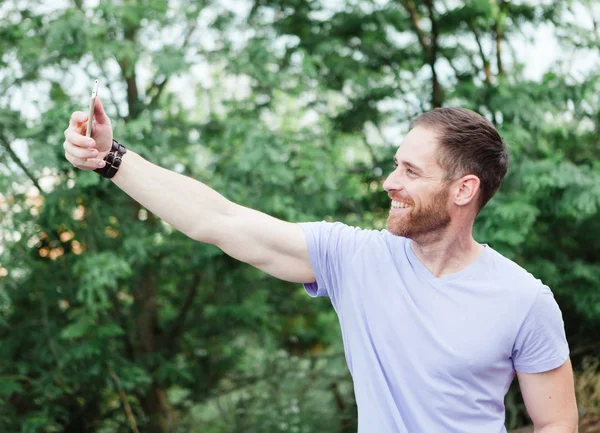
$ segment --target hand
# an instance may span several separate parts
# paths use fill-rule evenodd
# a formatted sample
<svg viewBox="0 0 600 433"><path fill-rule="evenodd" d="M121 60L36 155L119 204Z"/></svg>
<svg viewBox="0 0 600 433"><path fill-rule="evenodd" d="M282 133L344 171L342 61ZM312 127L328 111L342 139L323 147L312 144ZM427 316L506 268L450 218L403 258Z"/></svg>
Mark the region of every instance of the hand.
<svg viewBox="0 0 600 433"><path fill-rule="evenodd" d="M72 114L69 127L65 130L64 134L66 139L64 143L65 157L73 166L85 170L93 170L104 166L104 158L109 152L111 148L113 135L110 120L107 116L99 99L100 98L96 98L94 109L94 119L91 137L85 137L88 117L86 113L78 111Z"/></svg>

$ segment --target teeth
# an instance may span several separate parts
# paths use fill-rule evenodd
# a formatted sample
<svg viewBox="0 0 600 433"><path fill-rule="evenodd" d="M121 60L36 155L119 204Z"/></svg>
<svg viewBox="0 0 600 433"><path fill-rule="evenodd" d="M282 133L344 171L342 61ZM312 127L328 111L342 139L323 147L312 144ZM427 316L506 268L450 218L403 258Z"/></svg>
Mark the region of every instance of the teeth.
<svg viewBox="0 0 600 433"><path fill-rule="evenodd" d="M404 202L400 202L398 201L392 200L392 207L395 208L408 208L409 206L408 204Z"/></svg>

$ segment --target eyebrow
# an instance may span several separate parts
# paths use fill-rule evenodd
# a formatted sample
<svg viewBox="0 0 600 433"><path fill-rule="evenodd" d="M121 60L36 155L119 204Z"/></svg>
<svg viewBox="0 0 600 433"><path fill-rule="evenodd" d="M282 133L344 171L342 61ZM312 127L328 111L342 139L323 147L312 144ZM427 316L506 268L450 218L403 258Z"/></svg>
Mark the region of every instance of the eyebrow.
<svg viewBox="0 0 600 433"><path fill-rule="evenodd" d="M402 165L406 166L414 170L419 172L423 172L423 170L419 167L405 160L403 160L401 161ZM397 164L399 164L398 158L394 157L394 162Z"/></svg>

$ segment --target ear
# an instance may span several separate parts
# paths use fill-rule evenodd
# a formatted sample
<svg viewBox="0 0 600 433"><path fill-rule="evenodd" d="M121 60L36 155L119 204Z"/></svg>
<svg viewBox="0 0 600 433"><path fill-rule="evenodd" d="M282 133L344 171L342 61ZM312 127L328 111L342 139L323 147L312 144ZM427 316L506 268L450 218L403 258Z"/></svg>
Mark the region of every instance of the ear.
<svg viewBox="0 0 600 433"><path fill-rule="evenodd" d="M454 197L454 203L460 206L464 206L475 201L479 195L480 187L480 180L477 176L473 175L466 175L456 180L456 185Z"/></svg>

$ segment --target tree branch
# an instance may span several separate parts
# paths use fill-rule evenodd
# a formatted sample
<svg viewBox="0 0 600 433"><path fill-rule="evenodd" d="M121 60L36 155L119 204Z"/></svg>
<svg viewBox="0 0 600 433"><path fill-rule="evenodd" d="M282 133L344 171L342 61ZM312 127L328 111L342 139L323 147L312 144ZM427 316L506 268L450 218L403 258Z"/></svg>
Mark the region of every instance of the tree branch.
<svg viewBox="0 0 600 433"><path fill-rule="evenodd" d="M435 18L435 12L432 0L425 0L431 22L432 31L429 43L425 34L421 28L419 21L419 16L413 0L401 0L401 3L409 13L412 25L414 29L420 44L424 52L424 58L429 65L432 73L432 94L431 103L434 108L441 106L443 101L442 90L436 73L435 65L437 58L437 42L439 31L438 24Z"/></svg>
<svg viewBox="0 0 600 433"><path fill-rule="evenodd" d="M479 33L477 29L473 23L469 21L469 26L474 34L475 38L481 58L483 63L484 73L486 78L485 81L486 85L491 85L491 76L490 63L485 54L481 42Z"/></svg>
<svg viewBox="0 0 600 433"><path fill-rule="evenodd" d="M446 54L442 53L442 54L447 61L449 65L453 71L456 77L457 77L460 75L461 75L458 69L448 54Z"/></svg>
<svg viewBox="0 0 600 433"><path fill-rule="evenodd" d="M496 57L498 72L498 76L504 75L504 71L501 54L501 50L502 30L500 25L497 21L495 24L495 31L496 53Z"/></svg>
<svg viewBox="0 0 600 433"><path fill-rule="evenodd" d="M135 363L136 357L136 353L128 332L129 331L124 317L119 307L117 295L113 292L110 292L109 297L112 306L116 316L117 320L124 332L122 340L125 346L126 353L131 361Z"/></svg>
<svg viewBox="0 0 600 433"><path fill-rule="evenodd" d="M423 50L427 53L429 52L429 45L427 42L426 37L420 26L419 21L419 17L413 0L401 0L401 3L409 13L413 27L418 38L420 44Z"/></svg>
<svg viewBox="0 0 600 433"><path fill-rule="evenodd" d="M199 285L202 279L203 274L198 272L194 276L192 282L189 287L183 304L177 316L173 321L165 334L165 346L172 348L184 329L184 325L194 299L197 294Z"/></svg>
<svg viewBox="0 0 600 433"><path fill-rule="evenodd" d="M401 92L397 95L404 103L406 107L406 119L411 119L416 115L415 110L411 110L412 104L407 100L406 94L412 93L415 89L411 89L408 91ZM398 69L394 69L393 73L397 83L401 83L404 81L401 77Z"/></svg>
<svg viewBox="0 0 600 433"><path fill-rule="evenodd" d="M495 111L491 106L491 97L492 75L491 71L490 62L486 56L483 49L480 36L475 24L471 21L469 21L468 24L474 35L478 47L479 53L483 63L483 69L485 76L485 84L486 90L484 94L484 100L485 106L490 112L492 116L492 122L494 126L498 126L498 122ZM498 66L501 67L501 62Z"/></svg>
<svg viewBox="0 0 600 433"><path fill-rule="evenodd" d="M134 433L139 433L137 426L136 421L128 401L127 396L124 390L121 385L119 378L111 367L107 367L109 368L109 373L115 382L118 389L120 398L123 404L125 412L126 412L126 416L130 424L131 428Z"/></svg>
<svg viewBox="0 0 600 433"><path fill-rule="evenodd" d="M139 337L139 343L142 353L148 354L157 352L157 344L161 341L157 341L158 325L157 285L155 275L145 270L144 275L139 282L134 293L134 305L138 312L136 319L137 330Z"/></svg>
<svg viewBox="0 0 600 433"><path fill-rule="evenodd" d="M377 158L374 150L367 140L365 136L362 141L370 155L372 160L372 164L370 164L374 167L378 165L378 158ZM382 134L377 126L374 127L378 130L379 134Z"/></svg>
<svg viewBox="0 0 600 433"><path fill-rule="evenodd" d="M109 78L106 70L102 64L99 60L98 65L98 66L106 82L106 85L109 91L109 96L112 103L115 108L117 115L120 119L124 119L124 117L121 112L119 108L119 106L115 98L115 93L113 89L112 82Z"/></svg>
<svg viewBox="0 0 600 433"><path fill-rule="evenodd" d="M439 29L435 15L435 11L432 0L425 0L430 18L431 22L431 40L428 60L432 74L432 105L434 108L441 107L443 101L443 97L441 85L440 85L435 66L437 61Z"/></svg>
<svg viewBox="0 0 600 433"><path fill-rule="evenodd" d="M127 86L127 100L129 111L127 117L128 119L135 118L139 115L139 92L137 87L136 78L135 65L131 66L132 70L129 71L130 66L128 61L125 59L119 60L117 59Z"/></svg>
<svg viewBox="0 0 600 433"><path fill-rule="evenodd" d="M42 293L40 298L41 300L42 317L42 321L46 336L47 343L51 353L56 363L58 370L62 371L61 363L59 359L58 352L54 344L48 318L48 306L46 300L45 293Z"/></svg>
<svg viewBox="0 0 600 433"><path fill-rule="evenodd" d="M158 75L152 80L152 84L147 91L147 95L153 92L157 92L153 96L151 100L148 105L149 109L155 107L170 77L171 76L166 76L158 83ZM183 51L188 45L191 39L192 35L196 29L198 24L197 18L190 26L187 31L179 51Z"/></svg>
<svg viewBox="0 0 600 433"><path fill-rule="evenodd" d="M44 192L35 176L29 171L25 165L11 147L9 143L5 139L4 137L0 137L0 144L8 153L13 160L21 169L30 180L31 180L34 185L43 196Z"/></svg>
<svg viewBox="0 0 600 433"><path fill-rule="evenodd" d="M128 58L119 58L115 56L121 70L127 86L127 95L128 111L127 119L137 118L141 111L140 108L139 91L137 85L136 64L131 65ZM125 27L124 34L125 40L134 43L138 27Z"/></svg>

